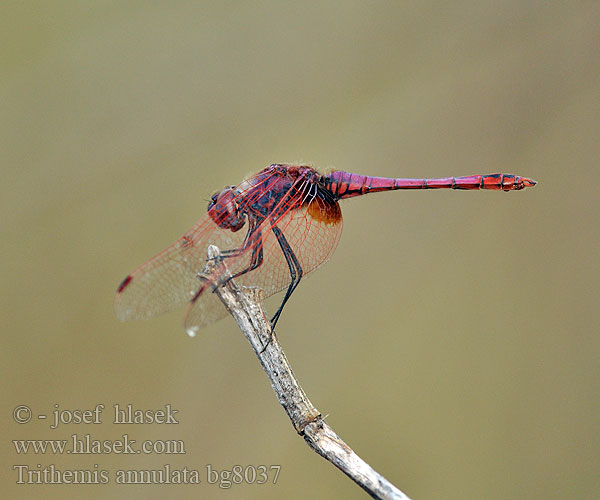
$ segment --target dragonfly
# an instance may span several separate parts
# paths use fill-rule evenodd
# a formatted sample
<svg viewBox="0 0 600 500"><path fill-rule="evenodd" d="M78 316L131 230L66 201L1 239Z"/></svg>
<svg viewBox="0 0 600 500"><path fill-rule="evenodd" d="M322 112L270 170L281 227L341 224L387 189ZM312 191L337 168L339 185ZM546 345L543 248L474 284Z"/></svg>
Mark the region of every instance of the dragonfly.
<svg viewBox="0 0 600 500"><path fill-rule="evenodd" d="M271 320L271 328L275 327L285 305L302 279L328 260L337 246L343 226L340 200L377 192L405 189L499 190L512 191L534 186L537 181L511 174L496 174L422 179L377 177L338 171L323 174L311 167L282 164L272 164L237 185L230 185L212 195L205 215L179 239L125 277L118 287L115 299L115 310L119 320L147 319L186 305L184 327L192 337L199 329L224 317L227 311L213 291L233 278L242 286L255 286L263 289L265 298L285 290L282 301ZM217 266L208 276L203 274L207 261L207 247L216 244L230 274L226 275L223 266Z"/></svg>

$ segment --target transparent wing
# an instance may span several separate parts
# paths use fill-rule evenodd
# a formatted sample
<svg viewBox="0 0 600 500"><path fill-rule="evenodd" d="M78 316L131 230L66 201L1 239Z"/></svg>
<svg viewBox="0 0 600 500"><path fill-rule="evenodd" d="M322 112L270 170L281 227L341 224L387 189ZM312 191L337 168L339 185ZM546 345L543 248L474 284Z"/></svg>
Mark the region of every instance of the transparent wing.
<svg viewBox="0 0 600 500"><path fill-rule="evenodd" d="M147 319L187 304L185 326L190 333L223 317L227 312L206 282L198 278L205 269L208 245L216 245L223 255L228 269L233 275L241 274L235 278L240 285L261 287L267 297L287 288L291 281L290 270L280 245L272 229L275 225L281 230L306 276L329 258L338 243L342 228L342 219L339 205L317 189L317 185L308 183L277 194L278 202L259 225L257 216L253 216L244 229L236 232L220 228L207 213L197 224L174 243L128 275L119 286L115 299L115 311L120 320ZM239 193L240 201L257 200L264 194L270 194L278 185L279 179L273 173L266 176L251 178L240 185L246 187ZM223 283L223 277L214 273L207 277L210 283Z"/></svg>
<svg viewBox="0 0 600 500"><path fill-rule="evenodd" d="M122 320L147 319L185 305L196 295L202 284L198 276L205 268L207 256L207 247L212 244L218 246L223 253L242 248L248 229L244 228L236 232L219 227L207 213L197 224L174 243L142 265L124 279L117 291L114 304L117 317ZM271 189L278 179L274 174L263 174L259 173L243 182L244 188L239 190L237 201L241 203L245 200L260 197L265 190ZM203 309L207 324L223 316L225 312L219 302L214 297L211 301L207 293L203 299L204 304ZM242 268L252 254L243 253L235 260L237 267Z"/></svg>
<svg viewBox="0 0 600 500"><path fill-rule="evenodd" d="M304 277L328 260L335 249L340 238L343 224L340 208L336 201L327 201L317 196L308 203L302 203L302 195L288 199L287 205L279 217L269 217L258 228L260 235L241 256L225 258L225 262L232 275L250 267L252 252L259 253L262 249L263 259L260 266L236 278L237 283L246 286L257 286L265 290L265 298L288 288L291 282L290 270L277 238L271 228L276 225L283 233L302 268ZM193 333L216 319L214 305L219 301L208 287L194 302L189 304L186 314L185 327L188 332ZM220 313L225 314L224 307L218 303L221 307ZM219 276L211 276L211 280L218 280Z"/></svg>
<svg viewBox="0 0 600 500"><path fill-rule="evenodd" d="M147 319L185 305L190 301L199 290L201 283L197 276L202 272L206 264L208 244L217 245L222 251L239 248L243 243L245 231L233 232L219 228L207 214L197 224L174 243L138 268L125 278L119 287L115 299L115 310L119 320ZM214 321L225 314L217 301L211 301L211 306L206 308L207 317L211 317Z"/></svg>

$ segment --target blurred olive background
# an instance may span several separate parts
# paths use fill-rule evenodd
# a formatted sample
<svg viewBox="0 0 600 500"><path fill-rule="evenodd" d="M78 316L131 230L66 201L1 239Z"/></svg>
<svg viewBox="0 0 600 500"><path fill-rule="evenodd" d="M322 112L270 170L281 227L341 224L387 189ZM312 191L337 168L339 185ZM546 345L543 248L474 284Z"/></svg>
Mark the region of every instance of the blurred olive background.
<svg viewBox="0 0 600 500"><path fill-rule="evenodd" d="M506 171L538 179L538 187L515 193L434 191L385 193L343 202L345 230L333 259L299 286L278 324L278 336L307 394L337 432L378 471L415 499L515 498L590 499L600 496L598 287L599 191L595 177L600 156L600 9L597 2L512 2L439 2L3 2L0 53L2 216L2 474L7 498L172 499L225 498L366 498L364 493L335 468L309 450L290 425L254 355L230 317L188 339L182 328L183 310L146 322L118 323L111 307L116 286L127 273L180 236L204 214L210 194L274 162L293 162L383 176L428 177ZM116 485L113 477L118 469L157 469L168 463L174 468L220 469L237 465L281 464L277 485L196 486ZM186 455L16 455L12 439L69 439L73 432L99 439L183 439ZM18 486L14 464L109 470L111 482L103 486ZM40 419L21 426L12 421L12 408L21 403L50 416L53 409L87 409L104 403L103 425L64 425L53 431ZM111 405L132 403L138 409L178 408L179 425L113 426Z"/></svg>

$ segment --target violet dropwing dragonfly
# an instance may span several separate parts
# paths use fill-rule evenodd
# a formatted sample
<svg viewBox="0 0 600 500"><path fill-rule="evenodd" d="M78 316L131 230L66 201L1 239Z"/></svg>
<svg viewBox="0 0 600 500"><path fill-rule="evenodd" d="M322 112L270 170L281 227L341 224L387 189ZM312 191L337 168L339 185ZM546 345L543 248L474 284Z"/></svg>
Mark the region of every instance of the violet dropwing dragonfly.
<svg viewBox="0 0 600 500"><path fill-rule="evenodd" d="M510 174L497 174L425 179L385 178L360 175L341 171L323 174L308 166L273 164L235 186L229 186L211 196L207 212L195 225L174 243L129 274L119 285L115 299L116 314L120 320L147 319L187 304L185 328L191 336L199 329L225 316L226 310L212 291L225 281L218 268L211 275L200 279L207 260L207 247L212 244L218 246L229 270L239 284L262 287L266 297L284 290L286 294L271 321L273 329L284 306L302 278L328 260L338 243L342 228L342 217L339 200L376 192L403 189L436 189L447 188L465 190L519 190L536 184L534 180Z"/></svg>

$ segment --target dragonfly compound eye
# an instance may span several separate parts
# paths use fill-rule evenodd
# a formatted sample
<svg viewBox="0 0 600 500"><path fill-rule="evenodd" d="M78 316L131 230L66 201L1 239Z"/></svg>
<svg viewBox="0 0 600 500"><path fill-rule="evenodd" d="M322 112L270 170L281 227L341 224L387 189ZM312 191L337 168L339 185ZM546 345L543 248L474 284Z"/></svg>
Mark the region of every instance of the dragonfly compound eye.
<svg viewBox="0 0 600 500"><path fill-rule="evenodd" d="M224 229L228 229L234 232L244 227L245 221L244 213L239 208L233 186L230 186L223 189L220 193L216 193L212 196L208 206L208 212L213 221L220 227Z"/></svg>

